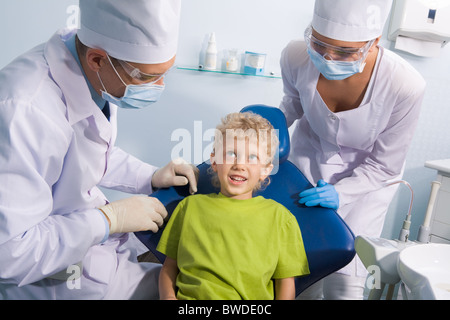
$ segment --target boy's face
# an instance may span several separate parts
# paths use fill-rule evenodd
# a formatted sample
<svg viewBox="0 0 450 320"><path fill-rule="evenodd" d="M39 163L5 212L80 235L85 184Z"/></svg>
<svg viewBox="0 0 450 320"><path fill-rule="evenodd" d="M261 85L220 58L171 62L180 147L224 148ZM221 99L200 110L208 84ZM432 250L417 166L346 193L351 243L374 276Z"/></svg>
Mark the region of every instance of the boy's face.
<svg viewBox="0 0 450 320"><path fill-rule="evenodd" d="M234 138L234 142L228 143L224 141L223 150L216 150L216 154L211 154L211 165L213 170L217 173L220 183L222 194L228 197L242 200L252 198L253 191L260 181L264 180L270 173L274 164L267 164L267 154L266 149L261 152L258 149L258 143L256 139L240 139Z"/></svg>

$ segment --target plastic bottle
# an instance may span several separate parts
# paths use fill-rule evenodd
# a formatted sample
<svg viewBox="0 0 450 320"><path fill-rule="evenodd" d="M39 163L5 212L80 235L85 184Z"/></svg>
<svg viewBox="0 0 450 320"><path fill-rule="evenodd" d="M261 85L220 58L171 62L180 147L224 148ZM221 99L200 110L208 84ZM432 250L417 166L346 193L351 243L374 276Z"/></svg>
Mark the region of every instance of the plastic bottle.
<svg viewBox="0 0 450 320"><path fill-rule="evenodd" d="M215 32L211 33L210 37L206 51L204 67L207 70L216 70L217 64L217 49L216 47Z"/></svg>

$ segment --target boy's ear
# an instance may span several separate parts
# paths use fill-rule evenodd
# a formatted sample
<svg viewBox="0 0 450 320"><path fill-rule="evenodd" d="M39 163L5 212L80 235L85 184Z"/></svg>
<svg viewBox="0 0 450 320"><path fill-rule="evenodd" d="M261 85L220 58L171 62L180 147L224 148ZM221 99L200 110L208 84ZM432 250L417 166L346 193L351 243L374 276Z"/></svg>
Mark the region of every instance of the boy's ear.
<svg viewBox="0 0 450 320"><path fill-rule="evenodd" d="M215 173L217 170L217 165L215 159L215 154L213 153L210 154L210 159L211 167Z"/></svg>
<svg viewBox="0 0 450 320"><path fill-rule="evenodd" d="M274 165L271 163L266 166L262 168L261 167L261 171L260 180L262 181L267 178L268 174L269 176L270 174L273 169Z"/></svg>

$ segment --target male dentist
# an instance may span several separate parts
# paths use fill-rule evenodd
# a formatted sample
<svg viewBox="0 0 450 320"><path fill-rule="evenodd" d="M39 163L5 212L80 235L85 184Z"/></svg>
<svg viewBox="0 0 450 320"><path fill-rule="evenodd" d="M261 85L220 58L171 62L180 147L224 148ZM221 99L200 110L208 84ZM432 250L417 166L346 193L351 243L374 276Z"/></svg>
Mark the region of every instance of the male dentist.
<svg viewBox="0 0 450 320"><path fill-rule="evenodd" d="M47 42L20 56L0 71L0 299L158 299L159 264L137 263L136 253L126 248L129 232L148 230L157 231L167 214L165 208L157 199L141 195L151 194L154 188L190 184L191 192L196 192L195 170L188 164L173 162L159 169L135 158L115 146L117 108L141 109L157 101L164 88L164 75L174 63L177 45L180 9L180 0L80 0L81 25L79 30L63 30L58 32ZM105 187L140 195L109 203L97 186Z"/></svg>

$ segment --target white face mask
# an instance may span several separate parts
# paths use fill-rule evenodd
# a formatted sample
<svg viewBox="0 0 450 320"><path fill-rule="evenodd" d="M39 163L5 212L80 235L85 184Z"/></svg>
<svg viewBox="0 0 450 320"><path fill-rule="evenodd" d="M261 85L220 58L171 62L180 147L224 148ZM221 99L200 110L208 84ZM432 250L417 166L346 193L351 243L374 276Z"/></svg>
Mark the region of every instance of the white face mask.
<svg viewBox="0 0 450 320"><path fill-rule="evenodd" d="M312 49L308 48L307 51L313 63L319 71L326 79L331 80L342 80L347 78L357 73L361 73L364 69L365 63L363 58L359 60L353 61L334 61L325 59L323 56L316 52Z"/></svg>
<svg viewBox="0 0 450 320"><path fill-rule="evenodd" d="M108 59L112 67L116 74L122 82L126 87L124 94L120 99L108 93L102 81L98 72L97 71L97 75L99 79L104 90L102 93L102 98L107 101L111 103L115 104L122 108L129 109L141 109L149 106L155 102L158 101L165 87L164 85L158 85L154 83L146 83L137 85L131 84L126 85L113 65L108 55Z"/></svg>

